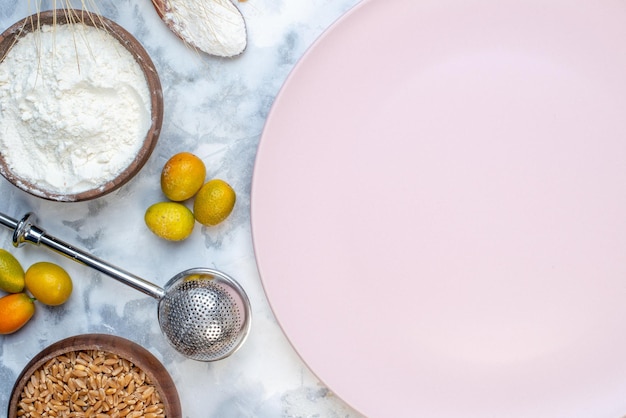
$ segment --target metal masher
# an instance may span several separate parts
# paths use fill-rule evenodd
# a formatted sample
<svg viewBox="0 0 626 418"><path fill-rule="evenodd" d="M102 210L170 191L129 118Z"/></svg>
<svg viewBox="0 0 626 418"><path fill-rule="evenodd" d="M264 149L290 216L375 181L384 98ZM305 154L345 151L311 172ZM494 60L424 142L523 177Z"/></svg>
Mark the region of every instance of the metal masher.
<svg viewBox="0 0 626 418"><path fill-rule="evenodd" d="M236 281L220 271L207 268L193 268L182 272L171 278L163 288L125 271L49 235L45 231L34 224L32 213L28 213L19 221L0 213L0 223L13 231L12 241L14 246L18 247L26 243L45 246L75 261L86 265L158 300L158 318L161 329L171 345L182 354L192 359L202 361L216 361L229 356L241 346L249 333L251 321L251 309L249 300L244 290Z"/></svg>

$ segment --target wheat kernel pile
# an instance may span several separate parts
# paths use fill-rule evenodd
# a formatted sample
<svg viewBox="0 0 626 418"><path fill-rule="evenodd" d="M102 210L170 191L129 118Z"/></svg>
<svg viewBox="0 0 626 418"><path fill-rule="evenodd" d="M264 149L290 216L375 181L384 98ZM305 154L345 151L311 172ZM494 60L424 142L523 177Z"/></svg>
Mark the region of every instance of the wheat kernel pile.
<svg viewBox="0 0 626 418"><path fill-rule="evenodd" d="M74 351L53 358L33 373L22 392L17 411L17 416L27 418L55 417L60 418L140 417L149 418L165 418L165 410L158 391L144 371L128 360L112 353L96 350Z"/></svg>

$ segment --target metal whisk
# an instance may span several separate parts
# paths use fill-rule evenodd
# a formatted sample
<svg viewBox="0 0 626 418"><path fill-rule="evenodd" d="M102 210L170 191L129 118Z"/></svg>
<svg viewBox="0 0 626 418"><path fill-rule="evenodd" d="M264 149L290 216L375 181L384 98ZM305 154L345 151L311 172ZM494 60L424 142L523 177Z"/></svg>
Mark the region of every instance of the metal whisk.
<svg viewBox="0 0 626 418"><path fill-rule="evenodd" d="M0 223L13 231L12 241L16 247L29 243L37 245L41 244L73 260L91 267L158 300L158 319L162 331L172 346L182 354L192 359L202 361L213 361L222 359L232 354L243 344L250 330L251 314L250 302L244 290L236 281L225 274L216 270L205 268L195 268L183 271L175 276L162 288L139 277L127 272L51 236L31 222L32 214L28 213L19 221L0 213Z"/></svg>

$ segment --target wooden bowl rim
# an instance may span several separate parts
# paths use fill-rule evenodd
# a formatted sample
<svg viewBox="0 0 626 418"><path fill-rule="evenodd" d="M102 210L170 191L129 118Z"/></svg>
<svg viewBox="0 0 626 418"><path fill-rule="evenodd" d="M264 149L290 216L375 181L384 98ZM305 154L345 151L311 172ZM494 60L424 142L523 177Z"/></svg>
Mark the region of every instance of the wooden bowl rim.
<svg viewBox="0 0 626 418"><path fill-rule="evenodd" d="M116 190L132 179L144 166L156 146L161 131L164 110L162 86L155 66L149 55L138 40L124 28L106 17L86 10L74 9L54 9L34 14L18 21L0 34L0 63L16 41L26 34L38 30L39 26L55 24L84 24L105 30L125 47L135 59L144 74L149 90L151 106L151 124L142 146L132 162L115 178L95 188L78 193L61 193L45 190L38 185L27 181L16 175L9 169L0 149L0 174L18 188L32 195L49 200L63 202L73 202L90 200L103 196Z"/></svg>
<svg viewBox="0 0 626 418"><path fill-rule="evenodd" d="M69 337L58 341L45 348L30 360L17 378L11 393L8 409L8 417L16 417L20 396L25 386L34 372L54 357L74 351L95 350L103 351L115 354L133 363L147 374L161 396L167 418L182 418L182 413L179 396L175 385L170 375L160 361L145 348L130 340L115 335L97 334L85 334Z"/></svg>

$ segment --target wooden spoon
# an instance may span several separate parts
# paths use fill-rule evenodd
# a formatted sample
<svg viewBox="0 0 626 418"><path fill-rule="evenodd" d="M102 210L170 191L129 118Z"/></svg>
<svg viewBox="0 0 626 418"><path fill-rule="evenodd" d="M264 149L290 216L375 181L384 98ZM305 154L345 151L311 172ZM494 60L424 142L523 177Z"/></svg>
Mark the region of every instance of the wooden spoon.
<svg viewBox="0 0 626 418"><path fill-rule="evenodd" d="M244 19L238 8L229 0L152 0L153 5L161 18L172 31L187 44L208 54L224 57L232 57L240 54L245 50L247 43L247 33Z"/></svg>

